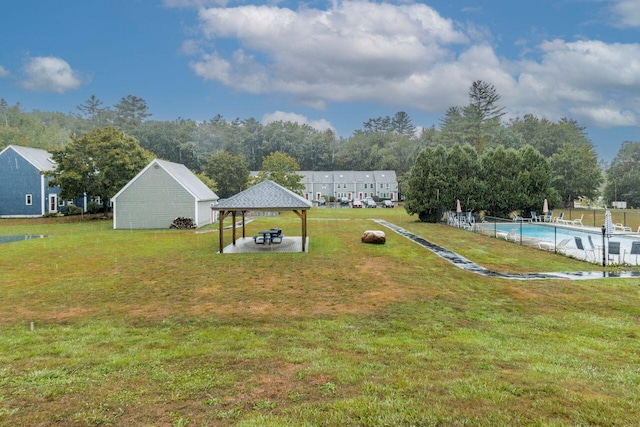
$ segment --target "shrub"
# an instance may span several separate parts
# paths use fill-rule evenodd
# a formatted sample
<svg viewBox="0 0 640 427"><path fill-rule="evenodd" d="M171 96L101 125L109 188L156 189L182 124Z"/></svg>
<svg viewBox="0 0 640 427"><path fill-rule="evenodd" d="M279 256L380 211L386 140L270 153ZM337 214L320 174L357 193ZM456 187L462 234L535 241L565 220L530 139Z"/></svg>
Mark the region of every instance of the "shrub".
<svg viewBox="0 0 640 427"><path fill-rule="evenodd" d="M99 212L101 208L100 204L95 201L90 201L87 205L87 212L91 214L94 214Z"/></svg>
<svg viewBox="0 0 640 427"><path fill-rule="evenodd" d="M83 209L78 206L74 205L70 205L67 207L66 214L68 216L75 215L79 215L83 213Z"/></svg>

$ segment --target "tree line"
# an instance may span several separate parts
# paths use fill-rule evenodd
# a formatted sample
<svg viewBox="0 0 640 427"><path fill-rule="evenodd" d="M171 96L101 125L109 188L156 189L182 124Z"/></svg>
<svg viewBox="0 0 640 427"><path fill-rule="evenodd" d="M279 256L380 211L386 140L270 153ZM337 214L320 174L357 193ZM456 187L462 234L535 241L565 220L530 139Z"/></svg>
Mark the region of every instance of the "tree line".
<svg viewBox="0 0 640 427"><path fill-rule="evenodd" d="M602 193L608 203L616 199L625 200L631 205L640 206L640 195L630 183L640 180L639 159L620 152L605 175L599 164L593 145L580 125L575 120L563 119L555 122L529 114L503 122L504 110L498 103L500 96L491 84L477 80L469 87L469 105L449 108L438 125L425 128L417 126L408 114L401 111L390 116L371 118L347 137L338 137L332 130L320 131L304 124L282 121L263 124L253 118L228 120L218 115L205 122L182 118L171 121L153 120L145 100L129 94L112 107L105 106L96 96L92 96L71 113L32 111L23 111L19 104L10 106L4 99L0 100L0 145L24 145L51 150L65 146L75 139L105 127L115 128L135 138L143 149L160 158L183 164L195 172L204 174L216 180L219 192L226 193L237 190L239 184L224 182L233 180L232 169L262 170L264 157L276 152L287 154L303 170L395 170L400 179L400 192L408 193L411 170L423 149L432 152L440 145L446 152L456 146L471 146L481 158L485 152L500 148L517 152L527 146L537 151L549 165L550 185L558 192L557 204L570 205L575 198L595 199L601 192L603 178L608 178ZM627 142L622 148L631 153L639 143Z"/></svg>

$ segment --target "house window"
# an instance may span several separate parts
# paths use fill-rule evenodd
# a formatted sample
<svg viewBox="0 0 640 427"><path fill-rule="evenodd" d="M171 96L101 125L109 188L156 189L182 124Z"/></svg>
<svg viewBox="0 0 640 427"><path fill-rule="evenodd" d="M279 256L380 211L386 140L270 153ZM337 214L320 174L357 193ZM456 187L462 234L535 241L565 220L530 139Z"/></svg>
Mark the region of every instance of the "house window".
<svg viewBox="0 0 640 427"><path fill-rule="evenodd" d="M30 194L26 194L25 197L25 202L27 206L31 206L32 204L32 195Z"/></svg>

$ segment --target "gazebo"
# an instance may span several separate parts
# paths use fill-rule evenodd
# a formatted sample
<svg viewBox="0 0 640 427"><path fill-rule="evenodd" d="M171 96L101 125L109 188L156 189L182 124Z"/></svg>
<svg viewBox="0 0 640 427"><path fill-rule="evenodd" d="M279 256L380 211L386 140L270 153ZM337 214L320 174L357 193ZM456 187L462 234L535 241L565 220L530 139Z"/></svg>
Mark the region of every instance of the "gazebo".
<svg viewBox="0 0 640 427"><path fill-rule="evenodd" d="M219 211L219 252L223 254L224 242L224 219L231 215L233 221L232 236L233 246L236 243L237 216L239 212L242 219L242 238L246 238L245 227L245 216L248 211L259 211L272 212L293 211L301 220L302 242L302 252L305 252L305 248L307 236L307 212L313 204L301 196L282 186L270 180L265 180L231 197L221 200L210 209Z"/></svg>

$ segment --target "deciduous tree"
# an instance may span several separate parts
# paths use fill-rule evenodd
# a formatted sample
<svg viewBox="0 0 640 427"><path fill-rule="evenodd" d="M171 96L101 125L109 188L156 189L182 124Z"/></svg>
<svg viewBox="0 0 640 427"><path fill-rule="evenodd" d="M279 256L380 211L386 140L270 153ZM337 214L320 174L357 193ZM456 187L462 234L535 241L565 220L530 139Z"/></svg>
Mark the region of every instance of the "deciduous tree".
<svg viewBox="0 0 640 427"><path fill-rule="evenodd" d="M242 155L234 155L225 151L221 151L210 156L207 162L205 169L205 174L216 181L218 190L216 192L219 197L223 198L227 198L246 189L249 177L249 166L246 158Z"/></svg>
<svg viewBox="0 0 640 427"><path fill-rule="evenodd" d="M625 141L622 145L607 172L607 183L604 194L606 202L610 204L613 201L626 201L629 206L636 207L640 207L640 142Z"/></svg>
<svg viewBox="0 0 640 427"><path fill-rule="evenodd" d="M589 199L595 198L599 193L599 188L603 181L602 171L598 164L598 160L597 155L591 147L567 144L549 159L553 172L553 184L562 198L562 202L565 207L571 207L574 200L581 197Z"/></svg>
<svg viewBox="0 0 640 427"><path fill-rule="evenodd" d="M91 196L99 196L107 207L110 199L140 171L152 160L152 154L141 148L136 139L113 127L99 128L81 137L73 136L70 143L61 149L53 150L52 157L56 164L56 168L46 174L52 177L50 185L60 185L62 198L72 199L84 193Z"/></svg>
<svg viewBox="0 0 640 427"><path fill-rule="evenodd" d="M429 147L420 152L406 182L405 209L410 215L417 214L420 221L437 223L444 211L451 207L451 202L455 203L455 196L453 192L451 179L447 174L447 154L444 146L439 146L434 149Z"/></svg>
<svg viewBox="0 0 640 427"><path fill-rule="evenodd" d="M294 158L286 154L276 151L263 158L262 165L262 170L253 178L252 183L254 185L266 179L273 181L286 188L296 193L301 194L305 187L302 181L302 177L297 173L300 169L298 164Z"/></svg>

